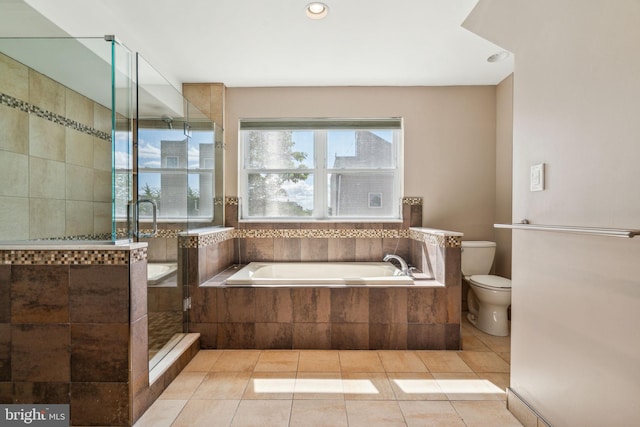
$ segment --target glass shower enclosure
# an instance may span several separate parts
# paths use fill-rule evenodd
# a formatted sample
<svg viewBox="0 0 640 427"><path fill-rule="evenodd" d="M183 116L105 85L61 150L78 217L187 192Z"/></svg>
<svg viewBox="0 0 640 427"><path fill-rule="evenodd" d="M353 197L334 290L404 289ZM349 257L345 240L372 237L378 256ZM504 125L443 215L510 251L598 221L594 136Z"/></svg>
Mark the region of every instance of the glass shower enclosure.
<svg viewBox="0 0 640 427"><path fill-rule="evenodd" d="M222 224L222 217L214 212L216 177L222 174L216 166L216 125L194 106L140 55L132 53L113 36L101 38L0 38L0 178L4 184L0 190L0 242L7 244L88 244L115 244L139 241L148 243L148 296L149 356L151 368L188 329L188 290L178 269L188 269L187 265L177 265L180 234L190 229Z"/></svg>

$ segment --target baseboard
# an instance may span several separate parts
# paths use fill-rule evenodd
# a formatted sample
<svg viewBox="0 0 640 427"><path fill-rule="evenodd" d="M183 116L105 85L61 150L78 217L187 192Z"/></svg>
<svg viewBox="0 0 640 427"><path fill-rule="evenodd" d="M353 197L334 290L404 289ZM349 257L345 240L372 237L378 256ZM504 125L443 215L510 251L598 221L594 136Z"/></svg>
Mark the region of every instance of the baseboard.
<svg viewBox="0 0 640 427"><path fill-rule="evenodd" d="M508 386L507 391L507 408L518 420L525 427L552 427L552 425L545 419L529 404L512 389Z"/></svg>

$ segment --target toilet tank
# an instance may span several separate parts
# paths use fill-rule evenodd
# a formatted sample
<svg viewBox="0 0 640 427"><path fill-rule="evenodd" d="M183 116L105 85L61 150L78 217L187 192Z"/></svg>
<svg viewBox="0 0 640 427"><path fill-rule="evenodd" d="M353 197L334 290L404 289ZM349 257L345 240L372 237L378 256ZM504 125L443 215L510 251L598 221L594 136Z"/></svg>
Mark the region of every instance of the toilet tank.
<svg viewBox="0 0 640 427"><path fill-rule="evenodd" d="M463 276L481 275L485 275L489 273L493 264L496 248L496 243L488 241L462 241L461 266Z"/></svg>

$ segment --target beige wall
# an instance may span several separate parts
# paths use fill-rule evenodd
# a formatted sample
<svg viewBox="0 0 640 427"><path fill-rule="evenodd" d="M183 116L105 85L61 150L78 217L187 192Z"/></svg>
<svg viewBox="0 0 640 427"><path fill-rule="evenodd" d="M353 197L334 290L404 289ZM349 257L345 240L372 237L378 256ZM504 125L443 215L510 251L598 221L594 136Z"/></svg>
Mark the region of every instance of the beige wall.
<svg viewBox="0 0 640 427"><path fill-rule="evenodd" d="M512 171L513 163L512 158L513 152L512 148L513 138L513 75L510 75L497 86L496 93L497 102L496 107L496 205L495 223L512 223ZM497 244L495 267L495 274L511 279L511 256L512 238L510 230L500 229L495 229L495 240Z"/></svg>
<svg viewBox="0 0 640 427"><path fill-rule="evenodd" d="M636 41L640 40L640 3L636 0L607 1L545 0L534 2L506 0L480 1L464 26L515 53L514 120L513 219L528 218L532 223L601 227L640 228L639 166L640 58ZM511 387L555 426L639 425L640 373L638 327L640 320L640 240L526 231L513 231L512 360ZM545 192L529 192L529 167L542 161L547 165Z"/></svg>
<svg viewBox="0 0 640 427"><path fill-rule="evenodd" d="M495 179L496 157L496 88L492 86L476 87L333 87L311 88L298 87L280 88L227 88L226 97L225 140L227 144L225 170L225 195L237 196L237 154L238 122L239 118L274 117L404 117L404 195L424 197L423 226L459 231L465 233L465 239L493 239L496 187Z"/></svg>

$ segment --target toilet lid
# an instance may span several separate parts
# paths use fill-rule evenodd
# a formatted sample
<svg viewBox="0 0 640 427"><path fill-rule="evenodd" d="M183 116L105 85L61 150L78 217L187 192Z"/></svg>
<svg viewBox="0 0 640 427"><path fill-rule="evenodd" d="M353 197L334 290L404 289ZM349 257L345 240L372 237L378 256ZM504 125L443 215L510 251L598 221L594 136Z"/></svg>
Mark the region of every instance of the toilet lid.
<svg viewBox="0 0 640 427"><path fill-rule="evenodd" d="M500 276L490 275L474 275L470 277L471 282L483 287L500 288L511 288L511 280Z"/></svg>

